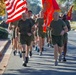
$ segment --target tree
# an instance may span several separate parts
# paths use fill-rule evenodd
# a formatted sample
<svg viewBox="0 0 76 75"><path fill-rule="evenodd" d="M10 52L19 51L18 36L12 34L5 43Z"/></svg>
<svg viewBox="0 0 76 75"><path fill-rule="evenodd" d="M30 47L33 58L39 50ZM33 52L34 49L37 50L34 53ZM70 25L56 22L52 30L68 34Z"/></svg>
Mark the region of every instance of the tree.
<svg viewBox="0 0 76 75"><path fill-rule="evenodd" d="M0 16L3 16L5 13L5 5L4 0L0 0Z"/></svg>
<svg viewBox="0 0 76 75"><path fill-rule="evenodd" d="M33 11L34 14L38 14L41 9L40 5L40 1L38 0L27 0L28 4L28 9Z"/></svg>
<svg viewBox="0 0 76 75"><path fill-rule="evenodd" d="M76 0L74 0L74 10L76 10Z"/></svg>
<svg viewBox="0 0 76 75"><path fill-rule="evenodd" d="M73 10L76 10L76 0L57 0L59 4L64 4L66 2L70 2L72 6L73 4L74 6ZM66 6L66 5L65 4L65 6ZM69 6L68 7L69 9Z"/></svg>
<svg viewBox="0 0 76 75"><path fill-rule="evenodd" d="M65 2L67 0L57 0L57 1L59 4Z"/></svg>

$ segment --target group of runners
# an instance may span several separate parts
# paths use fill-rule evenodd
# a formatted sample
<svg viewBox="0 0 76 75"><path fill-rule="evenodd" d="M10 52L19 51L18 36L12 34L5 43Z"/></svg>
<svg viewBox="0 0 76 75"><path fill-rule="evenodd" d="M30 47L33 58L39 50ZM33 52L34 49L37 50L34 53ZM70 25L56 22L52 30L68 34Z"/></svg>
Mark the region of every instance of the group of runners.
<svg viewBox="0 0 76 75"><path fill-rule="evenodd" d="M66 60L65 56L66 57L67 48L67 44L68 36L67 32L71 30L71 28L69 22L66 18L66 15L62 16L64 17L59 17L59 13L58 12L54 12L53 17L52 23L51 21L49 28L48 26L47 28L47 32L45 32L47 33L43 32L44 20L44 16L43 11L40 11L38 15L38 16L32 14L32 11L31 10L27 10L29 11L22 14L22 18L18 21L13 22L9 24L9 30L12 30L12 46L14 57L18 52L21 59L22 57L23 59L23 66L26 67L29 60L29 57L32 57L32 50L34 50L34 49L38 52L39 52L40 57L42 55L44 50L44 46L46 42L45 43L45 39L47 39L47 46L50 46L54 48L54 52L55 66L59 65L58 64L58 58L60 63L62 56L62 51L63 53L63 61L67 61ZM59 59L58 57L59 54ZM33 17L31 16L33 15Z"/></svg>

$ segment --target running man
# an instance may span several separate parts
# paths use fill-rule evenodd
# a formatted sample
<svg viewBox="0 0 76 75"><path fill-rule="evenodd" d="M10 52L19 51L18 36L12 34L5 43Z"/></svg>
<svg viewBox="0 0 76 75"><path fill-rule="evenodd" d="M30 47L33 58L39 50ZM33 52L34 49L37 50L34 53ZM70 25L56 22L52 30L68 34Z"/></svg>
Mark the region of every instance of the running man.
<svg viewBox="0 0 76 75"><path fill-rule="evenodd" d="M52 42L54 46L54 52L55 66L59 65L58 64L58 60L57 62L58 56L58 52L60 54L59 57L59 61L61 61L61 56L63 45L63 36L68 30L67 26L66 26L65 22L60 19L59 18L59 13L58 12L54 12L53 16L53 20L50 25L52 37Z"/></svg>
<svg viewBox="0 0 76 75"><path fill-rule="evenodd" d="M66 33L64 34L63 43L64 41L63 50L63 61L66 62L66 58L64 57L66 57L67 49L68 38L68 34ZM71 28L70 24L66 17L66 14L65 16L64 14L62 19L66 24L68 28L68 32L69 30L70 32Z"/></svg>
<svg viewBox="0 0 76 75"><path fill-rule="evenodd" d="M20 34L20 42L22 46L23 59L24 63L23 61L23 66L26 67L28 62L28 60L29 48L31 44L31 39L32 33L31 29L32 31L32 26L30 20L28 18L28 13L27 12L22 14L22 19L19 21L18 26L18 30Z"/></svg>
<svg viewBox="0 0 76 75"><path fill-rule="evenodd" d="M38 29L39 41L40 52L39 53L40 57L42 54L42 52L44 48L44 41L46 34L47 33L43 32L44 19L43 16L44 18L43 11L40 11L39 16L39 17L36 22L37 26L38 24Z"/></svg>
<svg viewBox="0 0 76 75"><path fill-rule="evenodd" d="M28 12L28 17L31 23L33 31L34 30L36 29L34 29L35 27L34 28L35 21L33 18L32 20L32 11L30 9ZM34 33L32 33L31 39L31 43L30 47L29 56L32 57L32 48L34 45Z"/></svg>

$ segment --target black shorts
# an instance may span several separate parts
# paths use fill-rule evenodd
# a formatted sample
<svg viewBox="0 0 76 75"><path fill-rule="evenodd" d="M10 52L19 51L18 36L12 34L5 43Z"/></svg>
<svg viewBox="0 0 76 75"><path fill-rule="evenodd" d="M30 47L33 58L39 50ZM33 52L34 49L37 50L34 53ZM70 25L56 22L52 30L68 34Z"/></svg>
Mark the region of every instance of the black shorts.
<svg viewBox="0 0 76 75"><path fill-rule="evenodd" d="M52 42L54 46L56 44L60 47L64 46L63 45L63 36L58 36L52 35Z"/></svg>
<svg viewBox="0 0 76 75"><path fill-rule="evenodd" d="M30 46L31 42L31 36L26 35L24 34L20 34L20 42L22 45L27 44L25 45Z"/></svg>
<svg viewBox="0 0 76 75"><path fill-rule="evenodd" d="M44 32L38 32L39 37L45 38L46 37L46 33Z"/></svg>

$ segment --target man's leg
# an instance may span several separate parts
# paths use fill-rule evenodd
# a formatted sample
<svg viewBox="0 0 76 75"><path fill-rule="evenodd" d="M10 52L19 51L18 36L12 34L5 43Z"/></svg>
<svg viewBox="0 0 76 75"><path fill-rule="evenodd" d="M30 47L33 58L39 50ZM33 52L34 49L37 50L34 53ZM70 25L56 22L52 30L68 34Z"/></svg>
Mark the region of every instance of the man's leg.
<svg viewBox="0 0 76 75"><path fill-rule="evenodd" d="M62 55L63 45L62 47L58 47L59 57L59 63L61 61Z"/></svg>
<svg viewBox="0 0 76 75"><path fill-rule="evenodd" d="M18 52L21 59L22 57L22 47L18 41Z"/></svg>
<svg viewBox="0 0 76 75"><path fill-rule="evenodd" d="M23 61L25 61L25 45L22 45L22 53Z"/></svg>
<svg viewBox="0 0 76 75"><path fill-rule="evenodd" d="M58 64L57 60L58 58L58 45L56 43L54 46L54 53L55 65L56 67Z"/></svg>
<svg viewBox="0 0 76 75"><path fill-rule="evenodd" d="M13 51L14 49L13 54L16 55L17 51L17 43L15 38L13 38Z"/></svg>
<svg viewBox="0 0 76 75"><path fill-rule="evenodd" d="M40 51L39 55L42 55L42 37L39 37L39 45Z"/></svg>
<svg viewBox="0 0 76 75"><path fill-rule="evenodd" d="M67 51L67 41L64 42L63 53L64 51L63 61L66 61L66 57L65 59Z"/></svg>
<svg viewBox="0 0 76 75"><path fill-rule="evenodd" d="M45 39L46 33L43 33L42 36L42 51L44 51L44 47Z"/></svg>
<svg viewBox="0 0 76 75"><path fill-rule="evenodd" d="M28 62L28 55L30 46L25 45L27 46L25 48L26 50L24 56L25 62L24 60L23 66L26 67Z"/></svg>
<svg viewBox="0 0 76 75"><path fill-rule="evenodd" d="M31 43L31 37L28 37L27 35L26 40L26 50L25 57L25 61L23 65L25 67L26 67L29 59L29 57L28 59L29 51Z"/></svg>
<svg viewBox="0 0 76 75"><path fill-rule="evenodd" d="M58 44L54 45L54 58L56 62L58 58L58 45L56 45Z"/></svg>
<svg viewBox="0 0 76 75"><path fill-rule="evenodd" d="M31 58L32 54L32 53L33 41L31 41L30 49L29 50L29 54Z"/></svg>

